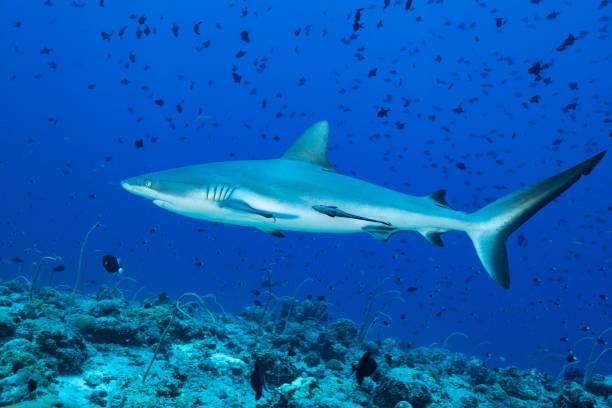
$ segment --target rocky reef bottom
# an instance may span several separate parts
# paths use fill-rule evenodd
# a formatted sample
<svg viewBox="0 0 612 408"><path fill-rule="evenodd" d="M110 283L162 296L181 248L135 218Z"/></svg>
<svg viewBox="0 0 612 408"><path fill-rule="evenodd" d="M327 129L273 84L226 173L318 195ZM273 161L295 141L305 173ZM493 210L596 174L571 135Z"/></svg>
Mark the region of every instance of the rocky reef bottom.
<svg viewBox="0 0 612 408"><path fill-rule="evenodd" d="M146 302L128 301L117 288L102 287L97 294L81 295L49 287L32 291L27 280L0 282L0 407L110 407L114 408L161 407L321 407L326 408L373 407L544 407L565 408L612 407L612 376L595 375L583 389L581 378L575 381L565 378L558 380L534 370L520 370L516 368L491 369L481 360L441 348L415 347L388 339L381 341L359 341L359 330L352 321L344 319L328 324L326 306L323 302L285 298L249 307L238 315L225 314L213 296L184 295L178 302L162 294ZM352 368L368 350L377 363L375 372L358 385ZM260 366L266 386L260 399L256 401L253 381L255 361Z"/></svg>

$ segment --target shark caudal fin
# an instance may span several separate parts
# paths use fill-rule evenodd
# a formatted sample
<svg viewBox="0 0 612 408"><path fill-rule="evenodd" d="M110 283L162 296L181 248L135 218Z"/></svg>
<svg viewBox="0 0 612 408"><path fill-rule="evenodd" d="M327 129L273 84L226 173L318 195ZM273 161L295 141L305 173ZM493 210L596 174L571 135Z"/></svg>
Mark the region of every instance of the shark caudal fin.
<svg viewBox="0 0 612 408"><path fill-rule="evenodd" d="M489 275L501 286L505 289L509 289L510 285L509 267L506 246L507 237L538 211L566 190L583 175L588 175L604 155L605 150L598 154L567 170L510 194L499 199L470 215L473 225L466 230L474 245L479 258Z"/></svg>

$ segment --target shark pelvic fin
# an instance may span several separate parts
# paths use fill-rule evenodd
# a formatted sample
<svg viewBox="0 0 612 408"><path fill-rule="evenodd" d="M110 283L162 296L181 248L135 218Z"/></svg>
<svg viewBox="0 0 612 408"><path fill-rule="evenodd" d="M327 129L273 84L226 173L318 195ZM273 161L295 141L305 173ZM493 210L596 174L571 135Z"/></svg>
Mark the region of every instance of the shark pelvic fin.
<svg viewBox="0 0 612 408"><path fill-rule="evenodd" d="M283 233L276 229L260 227L256 227L259 229L264 232L269 234L280 238L284 238L285 237Z"/></svg>
<svg viewBox="0 0 612 408"><path fill-rule="evenodd" d="M398 231L398 229L392 227L375 225L369 225L362 228L363 231L367 232L375 238L385 243L389 239L392 234Z"/></svg>
<svg viewBox="0 0 612 408"><path fill-rule="evenodd" d="M437 206L443 207L445 208L452 209L452 207L446 202L445 198L446 194L446 190L445 189L442 189L435 191L428 195L426 197L430 199L435 202Z"/></svg>
<svg viewBox="0 0 612 408"><path fill-rule="evenodd" d="M227 199L218 203L220 207L237 211L254 214L261 216L265 218L274 219L294 219L299 217L297 215L280 213L272 212L254 208L244 201L240 200L232 199Z"/></svg>
<svg viewBox="0 0 612 408"><path fill-rule="evenodd" d="M331 171L336 172L329 162L327 156L329 133L329 123L326 121L320 121L308 128L281 157L281 159L302 161L317 165Z"/></svg>
<svg viewBox="0 0 612 408"><path fill-rule="evenodd" d="M443 241L442 241L440 236L444 233L448 231L449 230L439 229L429 229L425 230L419 230L420 233L431 243L439 247L443 247L444 245Z"/></svg>

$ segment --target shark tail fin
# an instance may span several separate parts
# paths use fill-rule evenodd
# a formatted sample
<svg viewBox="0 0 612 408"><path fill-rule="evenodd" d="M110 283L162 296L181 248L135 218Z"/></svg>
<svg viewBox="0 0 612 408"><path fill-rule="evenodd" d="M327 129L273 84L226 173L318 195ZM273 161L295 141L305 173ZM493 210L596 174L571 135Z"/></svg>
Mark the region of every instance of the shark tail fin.
<svg viewBox="0 0 612 408"><path fill-rule="evenodd" d="M509 235L517 229L538 211L566 190L583 175L588 175L604 155L605 150L565 171L507 195L489 204L470 215L471 226L466 230L474 245L479 258L489 275L501 286L505 289L509 289L510 285L509 267L506 246L506 241Z"/></svg>

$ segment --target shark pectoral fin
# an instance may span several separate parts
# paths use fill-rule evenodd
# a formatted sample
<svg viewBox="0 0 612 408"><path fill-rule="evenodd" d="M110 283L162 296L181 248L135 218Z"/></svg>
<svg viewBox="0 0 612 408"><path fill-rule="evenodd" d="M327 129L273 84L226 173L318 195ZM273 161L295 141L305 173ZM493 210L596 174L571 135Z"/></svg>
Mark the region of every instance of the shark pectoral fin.
<svg viewBox="0 0 612 408"><path fill-rule="evenodd" d="M219 202L219 207L230 209L236 211L254 214L259 215L265 218L278 219L294 219L299 217L297 215L281 213L274 212L262 210L254 208L244 201L240 200L232 199L227 199Z"/></svg>
<svg viewBox="0 0 612 408"><path fill-rule="evenodd" d="M256 227L260 230L271 235L281 238L282 238L286 237L280 231L276 229L270 228Z"/></svg>
<svg viewBox="0 0 612 408"><path fill-rule="evenodd" d="M431 243L439 247L443 247L444 246L443 242L440 237L440 235L446 232L447 232L447 230L439 229L429 229L425 230L419 230L420 233Z"/></svg>
<svg viewBox="0 0 612 408"><path fill-rule="evenodd" d="M233 199L223 200L223 201L219 202L220 207L242 212L250 213L259 215L266 218L272 218L274 214L253 208L247 203L243 201Z"/></svg>
<svg viewBox="0 0 612 408"><path fill-rule="evenodd" d="M368 218L349 213L339 209L335 206L314 205L316 206L311 207L316 211L323 214L333 217L349 218L366 221L379 223L388 226L392 225L390 223L378 220Z"/></svg>
<svg viewBox="0 0 612 408"><path fill-rule="evenodd" d="M398 229L391 227L375 225L369 225L362 228L363 231L367 232L375 238L383 242L385 242L389 239L392 234L398 231Z"/></svg>

